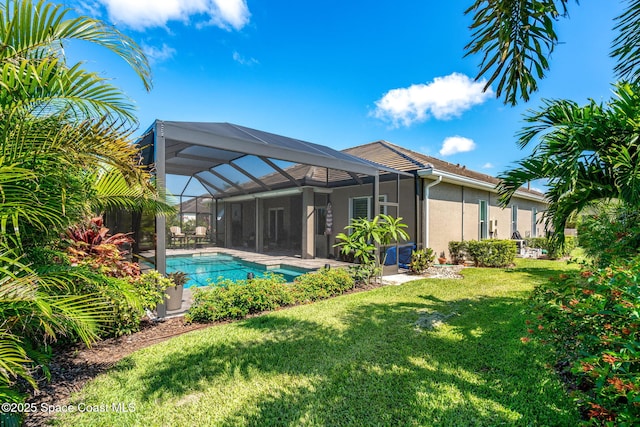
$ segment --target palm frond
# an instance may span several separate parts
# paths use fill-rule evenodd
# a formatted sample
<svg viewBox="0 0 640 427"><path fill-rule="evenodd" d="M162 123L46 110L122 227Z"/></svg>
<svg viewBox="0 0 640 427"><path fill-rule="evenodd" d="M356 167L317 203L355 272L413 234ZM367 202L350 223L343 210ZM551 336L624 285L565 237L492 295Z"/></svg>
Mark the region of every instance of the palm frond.
<svg viewBox="0 0 640 427"><path fill-rule="evenodd" d="M549 68L548 59L559 41L553 24L558 18L567 16L567 4L570 0L477 0L464 13L473 15L473 21L470 27L472 31L472 41L465 46L466 55L481 54L482 58L479 71L476 79L488 76L485 90L489 89L493 83L497 82L496 93L497 98L504 96L504 102L513 105L517 104L519 97L528 102L531 93L537 91L537 80L542 79Z"/></svg>
<svg viewBox="0 0 640 427"><path fill-rule="evenodd" d="M637 46L640 46L640 0L628 0L628 5L622 14L616 18L616 24L614 30L618 33L612 45L611 56L616 59L616 64L614 70L619 78L622 80L637 82L640 80L640 51Z"/></svg>

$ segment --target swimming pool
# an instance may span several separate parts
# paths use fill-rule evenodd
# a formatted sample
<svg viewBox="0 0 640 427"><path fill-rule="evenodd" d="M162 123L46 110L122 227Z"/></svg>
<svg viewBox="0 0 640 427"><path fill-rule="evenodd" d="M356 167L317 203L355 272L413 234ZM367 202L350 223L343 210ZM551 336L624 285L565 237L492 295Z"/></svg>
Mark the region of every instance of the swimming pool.
<svg viewBox="0 0 640 427"><path fill-rule="evenodd" d="M266 272L271 272L283 275L285 280L289 282L293 281L296 277L309 271L309 270L297 267L286 265L278 265L268 268L264 265L247 262L227 254L217 253L219 254L211 254L191 256L175 256L167 257L166 266L167 273L178 271L186 272L190 278L185 287L198 286L206 286L210 284L208 280L215 281L221 277L226 279L237 280L247 279L247 273L253 273L255 277L262 277Z"/></svg>

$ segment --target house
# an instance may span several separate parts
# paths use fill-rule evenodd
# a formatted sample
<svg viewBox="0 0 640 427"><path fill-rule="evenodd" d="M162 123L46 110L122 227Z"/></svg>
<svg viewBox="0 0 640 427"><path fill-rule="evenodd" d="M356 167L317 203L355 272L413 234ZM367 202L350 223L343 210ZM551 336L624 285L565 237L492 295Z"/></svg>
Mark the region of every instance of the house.
<svg viewBox="0 0 640 427"><path fill-rule="evenodd" d="M335 235L344 230L352 218L373 216L376 211L403 217L412 240L419 247L430 247L438 253L448 253L448 242L452 240L471 240L491 238L510 238L515 230L523 236L536 236L542 231L538 221L545 208L544 194L526 189L519 190L506 210L497 205L496 178L402 148L386 141L379 141L340 151L316 144L228 123L171 122L158 120L140 140L145 161L155 166L157 182L162 185L170 174L182 175L198 182L205 193L210 213L197 209L198 214L215 233L208 241L212 244L261 252L287 251L306 258L335 256ZM155 234L145 239L156 244L156 268L162 271L166 255L166 218L158 217L155 222ZM183 212L187 212L188 196L202 196L202 194L185 195L183 190Z"/></svg>
<svg viewBox="0 0 640 427"><path fill-rule="evenodd" d="M444 251L448 257L448 242L456 240L510 239L516 231L523 237L532 237L544 235L544 226L541 222L542 213L546 210L545 196L540 192L524 188L517 191L506 209L499 207L496 186L500 181L495 177L474 171L458 164L454 164L398 146L386 141L378 141L343 150L347 153L409 173L414 176L414 182L402 181L401 195L414 193L415 204L403 204L399 213L408 225L418 246L429 247L439 254ZM367 192L353 187L344 187L333 191L332 198L340 204L344 202L351 206L360 203L358 196ZM342 228L347 224L351 215L335 215L336 228ZM388 185L383 183L380 189L381 198L385 196Z"/></svg>

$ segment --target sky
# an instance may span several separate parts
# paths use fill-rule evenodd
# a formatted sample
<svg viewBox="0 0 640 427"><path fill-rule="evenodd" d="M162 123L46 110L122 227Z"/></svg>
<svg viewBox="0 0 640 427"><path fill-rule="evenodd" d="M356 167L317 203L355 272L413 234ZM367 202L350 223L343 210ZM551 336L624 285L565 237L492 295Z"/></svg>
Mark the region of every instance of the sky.
<svg viewBox="0 0 640 427"><path fill-rule="evenodd" d="M516 144L516 134L523 125L522 116L527 110L540 108L542 99L571 99L583 105L590 98L600 101L609 100L615 78L609 53L615 17L624 5L616 0L569 3L569 18L558 21L557 31L560 41L550 61L551 69L529 102L512 107L495 98L492 88L483 93L484 82L475 80L481 57L465 55L464 47L471 39L470 18L463 13L472 1L382 0L378 1L202 0L69 0L65 3L80 13L105 20L141 44L152 64L153 88L149 93L128 66L112 53L79 42L66 48L70 60L81 60L123 89L136 104L140 135L157 119L179 121L228 122L341 149L382 140L495 176L529 153L532 146L520 151Z"/></svg>

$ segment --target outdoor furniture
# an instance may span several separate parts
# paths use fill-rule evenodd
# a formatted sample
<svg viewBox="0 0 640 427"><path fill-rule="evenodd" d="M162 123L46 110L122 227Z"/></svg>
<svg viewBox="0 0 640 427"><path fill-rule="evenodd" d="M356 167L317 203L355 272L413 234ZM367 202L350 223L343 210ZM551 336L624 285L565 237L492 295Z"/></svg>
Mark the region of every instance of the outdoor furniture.
<svg viewBox="0 0 640 427"><path fill-rule="evenodd" d="M180 226L171 226L170 229L170 244L174 246L176 242L179 242L181 247L184 242L185 242L186 236L182 231Z"/></svg>
<svg viewBox="0 0 640 427"><path fill-rule="evenodd" d="M194 248L197 248L198 243L203 240L206 241L207 237L207 228L203 226L199 226L195 228L194 241Z"/></svg>

